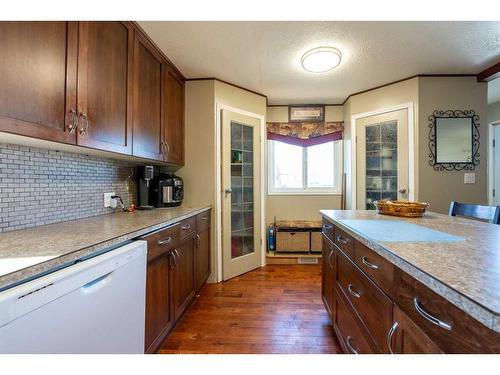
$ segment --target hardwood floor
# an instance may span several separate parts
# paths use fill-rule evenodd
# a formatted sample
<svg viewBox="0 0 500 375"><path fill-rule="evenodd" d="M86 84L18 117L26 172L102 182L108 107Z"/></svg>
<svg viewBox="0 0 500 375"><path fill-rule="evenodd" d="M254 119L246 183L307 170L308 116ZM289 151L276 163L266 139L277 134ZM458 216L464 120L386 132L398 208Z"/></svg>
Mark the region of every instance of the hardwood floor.
<svg viewBox="0 0 500 375"><path fill-rule="evenodd" d="M269 265L223 283L206 285L201 291L201 295L195 300L184 316L160 347L158 353L285 353L303 354L312 353L341 353L340 345L334 334L325 309L321 300L321 267L317 265Z"/></svg>

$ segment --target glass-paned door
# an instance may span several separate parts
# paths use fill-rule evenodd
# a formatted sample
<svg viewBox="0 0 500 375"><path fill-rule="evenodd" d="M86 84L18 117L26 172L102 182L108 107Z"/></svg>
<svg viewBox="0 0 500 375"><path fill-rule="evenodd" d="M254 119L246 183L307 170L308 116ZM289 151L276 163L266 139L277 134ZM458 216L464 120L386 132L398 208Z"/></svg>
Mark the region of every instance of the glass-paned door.
<svg viewBox="0 0 500 375"><path fill-rule="evenodd" d="M407 110L401 110L383 114L357 119L357 209L376 209L375 202L382 199L399 200L408 200L408 151L407 128Z"/></svg>
<svg viewBox="0 0 500 375"><path fill-rule="evenodd" d="M231 121L230 125L231 129L231 189L232 193L231 202L231 258L236 258L253 252L255 248L254 227L254 193L253 166L254 162L253 147L253 127L236 122Z"/></svg>
<svg viewBox="0 0 500 375"><path fill-rule="evenodd" d="M223 110L222 115L222 172L223 230L223 279L226 280L260 266L261 242L260 203L260 120L229 111Z"/></svg>

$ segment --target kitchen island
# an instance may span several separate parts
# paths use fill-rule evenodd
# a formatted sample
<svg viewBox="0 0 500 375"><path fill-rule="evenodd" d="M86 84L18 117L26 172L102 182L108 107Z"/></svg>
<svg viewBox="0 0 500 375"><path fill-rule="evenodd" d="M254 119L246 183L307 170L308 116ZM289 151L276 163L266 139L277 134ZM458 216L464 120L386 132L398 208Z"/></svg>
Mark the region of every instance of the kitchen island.
<svg viewBox="0 0 500 375"><path fill-rule="evenodd" d="M500 352L500 226L476 221L427 212L424 217L411 219L380 215L373 211L351 211L323 210L323 286L322 290L323 300L332 320L335 330L345 350L351 352L411 353L468 352L483 353Z"/></svg>

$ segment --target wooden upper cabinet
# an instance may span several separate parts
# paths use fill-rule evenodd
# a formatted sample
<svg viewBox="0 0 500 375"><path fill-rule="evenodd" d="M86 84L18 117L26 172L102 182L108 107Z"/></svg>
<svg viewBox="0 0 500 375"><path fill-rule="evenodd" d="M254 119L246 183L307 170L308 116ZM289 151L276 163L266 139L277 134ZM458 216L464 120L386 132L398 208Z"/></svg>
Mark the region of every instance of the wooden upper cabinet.
<svg viewBox="0 0 500 375"><path fill-rule="evenodd" d="M79 22L78 84L78 109L79 115L78 144L98 149L128 154L132 152L132 105L131 101L133 41L133 29L131 23L113 22Z"/></svg>
<svg viewBox="0 0 500 375"><path fill-rule="evenodd" d="M162 57L156 50L153 45L137 32L134 33L133 90L133 148L132 153L135 156L159 160L163 160L162 133L162 124L164 120L162 116Z"/></svg>
<svg viewBox="0 0 500 375"><path fill-rule="evenodd" d="M165 161L174 164L184 164L184 82L169 68L165 68L164 81L164 85L165 99L164 104L166 108L163 138L165 145Z"/></svg>
<svg viewBox="0 0 500 375"><path fill-rule="evenodd" d="M0 131L4 131L59 142L76 143L76 132L70 132L70 127L73 123L76 110L76 94L78 27L77 22L0 22Z"/></svg>

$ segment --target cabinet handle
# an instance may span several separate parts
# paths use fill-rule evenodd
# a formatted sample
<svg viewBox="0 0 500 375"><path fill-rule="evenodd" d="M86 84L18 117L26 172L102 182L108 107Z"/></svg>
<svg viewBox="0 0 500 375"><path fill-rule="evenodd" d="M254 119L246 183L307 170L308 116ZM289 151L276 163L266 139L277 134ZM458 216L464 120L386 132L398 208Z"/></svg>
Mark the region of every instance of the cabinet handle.
<svg viewBox="0 0 500 375"><path fill-rule="evenodd" d="M323 224L323 229L328 230L332 229L332 226L327 224Z"/></svg>
<svg viewBox="0 0 500 375"><path fill-rule="evenodd" d="M198 242L198 248L201 242L201 238L199 234L196 234L197 244Z"/></svg>
<svg viewBox="0 0 500 375"><path fill-rule="evenodd" d="M332 269L334 268L332 264L331 263L331 257L333 254L334 253L333 250L332 250L329 255L328 258L328 263Z"/></svg>
<svg viewBox="0 0 500 375"><path fill-rule="evenodd" d="M74 109L70 109L70 111L69 111L71 116L69 126L69 132L70 134L74 134L75 133L77 128L78 128L78 117L77 113Z"/></svg>
<svg viewBox="0 0 500 375"><path fill-rule="evenodd" d="M352 345L352 338L351 336L347 336L346 340L346 344L348 348L352 354L358 354L358 352Z"/></svg>
<svg viewBox="0 0 500 375"><path fill-rule="evenodd" d="M174 250L176 262L175 265L175 269L178 266L180 257L179 253L177 249Z"/></svg>
<svg viewBox="0 0 500 375"><path fill-rule="evenodd" d="M169 257L171 256L171 258L169 258L169 261L170 270L174 271L173 270L175 269L176 265L175 255L173 251L169 253L168 254ZM170 262L170 259L174 260L172 261L174 262Z"/></svg>
<svg viewBox="0 0 500 375"><path fill-rule="evenodd" d="M169 146L168 142L165 142L166 150L166 154L169 154L170 150L170 146Z"/></svg>
<svg viewBox="0 0 500 375"><path fill-rule="evenodd" d="M387 343L390 354L394 354L393 350L392 349L392 342L394 334L396 331L398 327L398 322L394 322L387 334Z"/></svg>
<svg viewBox="0 0 500 375"><path fill-rule="evenodd" d="M420 315L433 324L434 324L442 328L451 331L453 327L449 324L444 322L430 314L421 307L421 303L416 296L413 301L414 301L414 306L416 310Z"/></svg>
<svg viewBox="0 0 500 375"><path fill-rule="evenodd" d="M357 298L360 298L361 297L361 293L357 292L355 292L352 288L352 284L349 284L348 286L348 290L350 294Z"/></svg>
<svg viewBox="0 0 500 375"><path fill-rule="evenodd" d="M167 238L158 241L158 245L164 245L169 243L173 240L172 239L171 237L167 237Z"/></svg>
<svg viewBox="0 0 500 375"><path fill-rule="evenodd" d="M341 236L337 236L337 241L345 245L347 245L349 242L349 240Z"/></svg>
<svg viewBox="0 0 500 375"><path fill-rule="evenodd" d="M181 227L182 230L188 230L192 227L191 226L190 224L186 224L186 225Z"/></svg>
<svg viewBox="0 0 500 375"><path fill-rule="evenodd" d="M377 269L380 268L376 265L368 261L367 257L365 256L363 256L362 259L362 263L366 265L368 267L373 269Z"/></svg>
<svg viewBox="0 0 500 375"><path fill-rule="evenodd" d="M89 126L89 122L86 113L82 112L80 114L81 118L82 116L83 125L81 129L80 130L80 136L85 136L88 132Z"/></svg>

